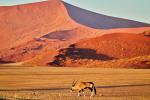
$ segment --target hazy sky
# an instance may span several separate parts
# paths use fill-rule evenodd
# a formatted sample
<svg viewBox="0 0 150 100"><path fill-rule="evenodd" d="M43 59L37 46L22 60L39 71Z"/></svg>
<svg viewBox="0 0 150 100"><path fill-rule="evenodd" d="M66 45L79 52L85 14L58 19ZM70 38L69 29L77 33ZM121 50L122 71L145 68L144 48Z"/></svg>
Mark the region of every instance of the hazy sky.
<svg viewBox="0 0 150 100"><path fill-rule="evenodd" d="M6 6L15 5L29 3L42 1L47 1L45 0L0 0L0 6Z"/></svg>
<svg viewBox="0 0 150 100"><path fill-rule="evenodd" d="M72 4L82 8L84 8L98 13L107 15L119 17L129 19L135 20L143 22L150 23L150 0L63 0L65 1ZM13 5L31 2L44 1L46 0L0 0L0 5Z"/></svg>

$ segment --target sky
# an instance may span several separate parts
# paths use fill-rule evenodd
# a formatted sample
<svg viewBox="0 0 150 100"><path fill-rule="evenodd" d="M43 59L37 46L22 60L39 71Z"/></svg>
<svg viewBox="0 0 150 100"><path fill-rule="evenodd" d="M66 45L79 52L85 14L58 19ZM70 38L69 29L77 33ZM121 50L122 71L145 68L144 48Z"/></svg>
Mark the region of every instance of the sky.
<svg viewBox="0 0 150 100"><path fill-rule="evenodd" d="M116 17L124 18L138 21L143 22L150 23L150 0L62 0L64 1L79 7L95 12L102 14L103 14ZM46 1L44 0L0 0L0 6L7 6L21 4L35 2L42 1Z"/></svg>
<svg viewBox="0 0 150 100"><path fill-rule="evenodd" d="M45 1L47 0L0 0L0 6L9 6L21 4L31 3L36 2Z"/></svg>

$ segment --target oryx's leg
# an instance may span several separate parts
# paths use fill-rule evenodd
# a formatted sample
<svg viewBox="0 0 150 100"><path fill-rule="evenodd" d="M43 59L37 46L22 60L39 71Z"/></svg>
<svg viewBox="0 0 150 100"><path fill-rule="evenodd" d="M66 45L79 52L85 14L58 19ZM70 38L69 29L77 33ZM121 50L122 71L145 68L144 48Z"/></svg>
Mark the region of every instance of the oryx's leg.
<svg viewBox="0 0 150 100"><path fill-rule="evenodd" d="M81 96L81 91L82 90L78 91L78 97Z"/></svg>
<svg viewBox="0 0 150 100"><path fill-rule="evenodd" d="M89 97L93 97L94 95L94 91L91 87L90 89L91 91L91 96Z"/></svg>
<svg viewBox="0 0 150 100"><path fill-rule="evenodd" d="M82 93L85 98L85 96L84 89L82 89Z"/></svg>
<svg viewBox="0 0 150 100"><path fill-rule="evenodd" d="M91 97L93 97L94 96L94 92L92 90L90 98Z"/></svg>

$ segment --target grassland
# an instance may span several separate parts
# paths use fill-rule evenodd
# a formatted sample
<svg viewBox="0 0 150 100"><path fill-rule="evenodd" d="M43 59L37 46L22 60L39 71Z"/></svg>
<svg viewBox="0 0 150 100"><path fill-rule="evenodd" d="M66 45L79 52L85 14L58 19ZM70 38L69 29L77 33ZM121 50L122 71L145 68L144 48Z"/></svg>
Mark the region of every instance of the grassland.
<svg viewBox="0 0 150 100"><path fill-rule="evenodd" d="M146 69L114 69L86 68L71 68L63 67L65 68L57 67L15 67L1 66L0 69L0 100L54 100L90 100L143 100L150 100L150 70ZM70 92L70 88L73 80L86 81L92 81L95 83L97 90L97 94L95 97L91 98L88 96L90 95L88 89L86 92L86 97L77 97L77 92Z"/></svg>

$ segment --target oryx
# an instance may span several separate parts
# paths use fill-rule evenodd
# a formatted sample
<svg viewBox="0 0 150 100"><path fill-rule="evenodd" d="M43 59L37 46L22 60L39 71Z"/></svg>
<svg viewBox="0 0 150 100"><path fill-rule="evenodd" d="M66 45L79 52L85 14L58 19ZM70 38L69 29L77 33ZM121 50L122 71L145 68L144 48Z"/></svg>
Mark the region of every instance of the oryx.
<svg viewBox="0 0 150 100"><path fill-rule="evenodd" d="M81 91L85 97L84 91L85 89L89 89L91 92L91 97L95 95L96 95L96 89L93 82L79 82L75 81L77 82L73 81L71 89L73 91L78 91L78 96L81 96Z"/></svg>

